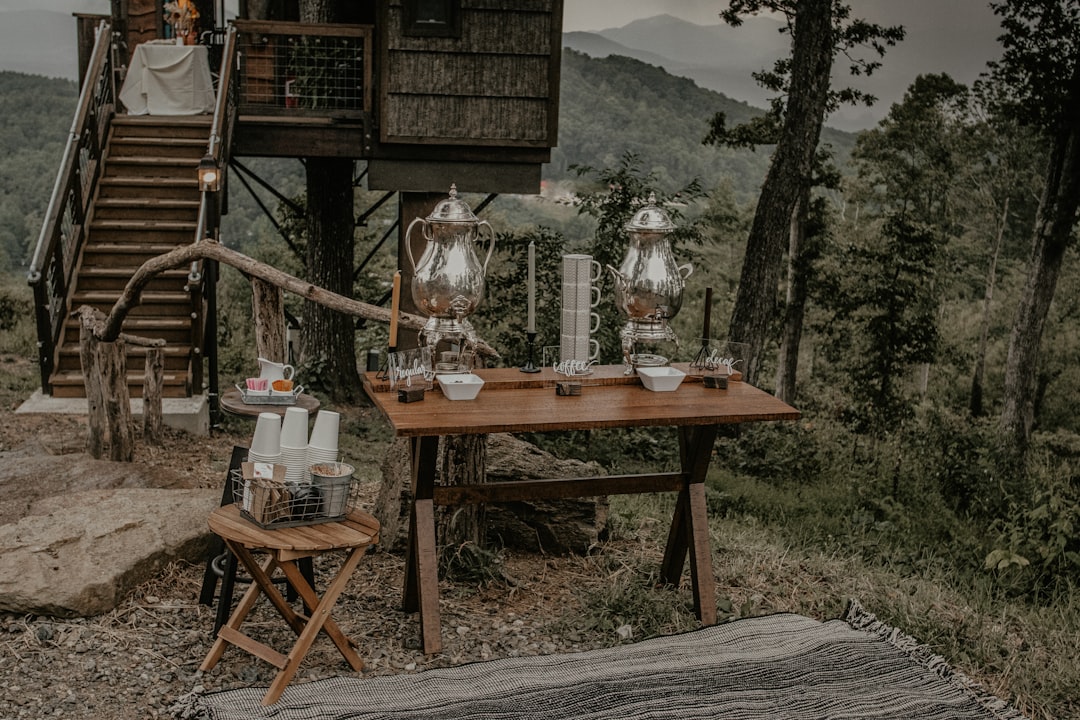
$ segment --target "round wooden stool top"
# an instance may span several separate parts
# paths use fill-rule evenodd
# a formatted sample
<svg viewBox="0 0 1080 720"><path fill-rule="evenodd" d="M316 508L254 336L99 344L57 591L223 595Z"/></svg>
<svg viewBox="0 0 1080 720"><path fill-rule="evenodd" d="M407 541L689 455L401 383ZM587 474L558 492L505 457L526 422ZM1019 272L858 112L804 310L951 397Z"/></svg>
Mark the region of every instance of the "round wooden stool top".
<svg viewBox="0 0 1080 720"><path fill-rule="evenodd" d="M269 412L284 416L288 407L299 407L306 410L310 415L314 413L320 408L321 404L319 400L313 396L303 393L297 396L296 401L293 405L275 404L248 404L243 401L243 397L240 391L236 389L232 389L221 394L219 402L222 409L231 414L250 417L255 417L264 412Z"/></svg>
<svg viewBox="0 0 1080 720"><path fill-rule="evenodd" d="M377 543L379 539L380 524L371 514L355 509L343 520L299 526L276 528L262 528L242 516L236 503L216 508L211 514L208 521L211 530L224 539L239 543L249 548L288 551L296 556L333 550L362 547Z"/></svg>

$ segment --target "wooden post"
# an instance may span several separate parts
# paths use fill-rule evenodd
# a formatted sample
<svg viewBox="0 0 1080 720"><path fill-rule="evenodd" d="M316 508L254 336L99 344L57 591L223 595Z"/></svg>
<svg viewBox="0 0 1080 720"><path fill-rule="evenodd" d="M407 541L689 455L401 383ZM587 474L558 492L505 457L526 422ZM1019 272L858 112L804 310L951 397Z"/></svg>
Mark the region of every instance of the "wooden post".
<svg viewBox="0 0 1080 720"><path fill-rule="evenodd" d="M284 294L281 288L263 279L252 277L253 311L258 357L281 363L287 362L286 325L284 310Z"/></svg>
<svg viewBox="0 0 1080 720"><path fill-rule="evenodd" d="M92 309L85 307L80 311L80 360L88 406L88 420L87 453L96 460L103 457L107 431L104 410L100 371L97 360L97 347L99 343L94 335L93 326L94 318Z"/></svg>
<svg viewBox="0 0 1080 720"><path fill-rule="evenodd" d="M163 438L162 396L164 366L164 348L160 346L146 348L145 373L143 389L143 438L149 444L161 446Z"/></svg>
<svg viewBox="0 0 1080 720"><path fill-rule="evenodd" d="M103 391L104 407L109 429L110 443L109 458L114 461L131 462L134 454L134 442L129 394L126 373L125 342L122 337L111 343L98 343L98 354L101 384Z"/></svg>

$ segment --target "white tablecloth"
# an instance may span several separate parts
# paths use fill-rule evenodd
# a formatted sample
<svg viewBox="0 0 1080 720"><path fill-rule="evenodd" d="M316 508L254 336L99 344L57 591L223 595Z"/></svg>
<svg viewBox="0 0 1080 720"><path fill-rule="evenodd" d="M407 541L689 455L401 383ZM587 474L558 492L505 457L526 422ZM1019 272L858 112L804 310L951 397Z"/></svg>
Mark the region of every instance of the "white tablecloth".
<svg viewBox="0 0 1080 720"><path fill-rule="evenodd" d="M150 42L137 45L118 97L131 115L191 115L212 112L215 100L206 46L197 45L190 46Z"/></svg>

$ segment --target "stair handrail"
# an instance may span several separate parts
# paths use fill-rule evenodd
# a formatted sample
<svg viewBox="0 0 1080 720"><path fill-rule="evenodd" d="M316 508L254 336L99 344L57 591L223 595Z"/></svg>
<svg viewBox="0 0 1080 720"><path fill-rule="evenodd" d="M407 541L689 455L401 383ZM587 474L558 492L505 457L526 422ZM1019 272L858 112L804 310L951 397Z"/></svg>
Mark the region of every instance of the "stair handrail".
<svg viewBox="0 0 1080 720"><path fill-rule="evenodd" d="M38 340L38 357L43 392L51 392L50 378L55 362L54 356L67 314L68 292L86 233L87 216L102 168L101 163L115 106L116 93L111 25L107 19L98 24L94 46L83 81L75 113L41 230L27 274L27 282L33 289Z"/></svg>
<svg viewBox="0 0 1080 720"><path fill-rule="evenodd" d="M211 161L218 171L218 190L201 188L201 199L194 241L197 243L205 239L217 240L227 183L233 133L236 123L239 103L238 68L239 59L236 26L230 23L224 40L219 71L218 87L206 154L204 161ZM212 421L216 424L219 416L219 392L217 372L216 303L217 268L214 260L207 260L205 271L199 261L193 261L190 268L188 285L192 293L193 335L192 380L196 393L202 388L202 358L206 358L208 365L208 396Z"/></svg>

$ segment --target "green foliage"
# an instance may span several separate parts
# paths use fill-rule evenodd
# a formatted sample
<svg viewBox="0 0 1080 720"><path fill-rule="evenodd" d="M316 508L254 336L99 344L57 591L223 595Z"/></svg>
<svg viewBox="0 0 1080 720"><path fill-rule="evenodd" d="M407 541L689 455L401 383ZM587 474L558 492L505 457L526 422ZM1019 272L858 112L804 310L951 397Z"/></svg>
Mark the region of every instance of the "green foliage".
<svg viewBox="0 0 1080 720"><path fill-rule="evenodd" d="M913 400L902 381L905 373L916 363L933 361L938 337L936 322L936 296L933 292L938 238L927 226L896 214L886 217L879 234L868 235L839 247L834 244L826 253L816 274L820 281L815 295L827 315L817 328L824 340L824 352L835 378L844 383L852 401L848 409L850 420L860 431L883 434L910 415Z"/></svg>
<svg viewBox="0 0 1080 720"><path fill-rule="evenodd" d="M1075 121L1076 85L1075 76L1080 55L1080 8L1074 0L1002 0L990 3L995 13L1000 16L1004 33L1000 39L1004 49L1001 60L989 63L991 71L988 81L1003 90L997 97L999 110L1025 124L1037 127L1046 132L1053 132Z"/></svg>
<svg viewBox="0 0 1080 720"><path fill-rule="evenodd" d="M1031 458L1028 468L1030 492L1013 494L1008 508L993 521L990 528L991 545L983 564L987 570L992 571L1000 582L1011 590L1045 595L1080 582L1080 486L1075 469L1076 453L1044 447Z"/></svg>
<svg viewBox="0 0 1080 720"><path fill-rule="evenodd" d="M0 166L0 272L25 266L36 243L51 194L56 172L61 160L77 99L77 87L69 81L0 71L0 154L4 159Z"/></svg>

